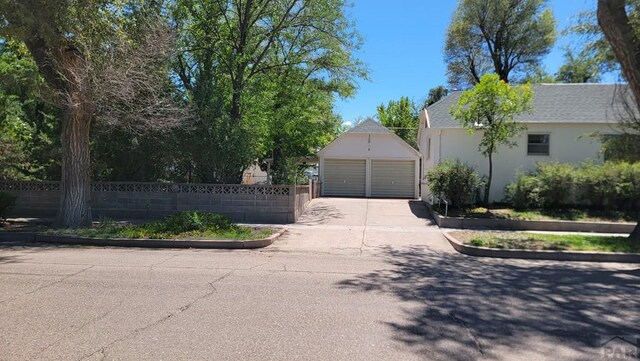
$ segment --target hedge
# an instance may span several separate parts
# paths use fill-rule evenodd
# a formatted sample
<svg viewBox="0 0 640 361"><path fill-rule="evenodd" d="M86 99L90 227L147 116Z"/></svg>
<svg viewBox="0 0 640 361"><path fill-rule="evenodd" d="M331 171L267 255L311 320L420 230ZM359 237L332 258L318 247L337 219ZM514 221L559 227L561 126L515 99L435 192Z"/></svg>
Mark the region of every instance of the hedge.
<svg viewBox="0 0 640 361"><path fill-rule="evenodd" d="M575 165L553 162L551 163L538 163L536 169L531 173L519 175L514 183L507 185L505 190L507 202L517 208L546 208L569 207L583 207L599 209L605 209L634 210L640 202L640 163L614 162L606 162L602 164L586 163Z"/></svg>

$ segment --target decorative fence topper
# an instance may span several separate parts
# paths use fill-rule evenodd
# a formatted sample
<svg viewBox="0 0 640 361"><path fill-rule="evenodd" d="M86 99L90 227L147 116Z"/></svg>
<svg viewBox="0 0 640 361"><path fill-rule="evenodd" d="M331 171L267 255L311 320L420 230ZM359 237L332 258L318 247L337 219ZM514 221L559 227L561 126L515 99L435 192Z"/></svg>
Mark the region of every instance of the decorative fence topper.
<svg viewBox="0 0 640 361"><path fill-rule="evenodd" d="M217 184L186 184L164 183L104 182L91 183L91 191L96 192L144 192L167 193L217 194L244 194L267 195L290 195L292 186L282 185L239 185ZM0 191L60 191L60 182L46 182L0 181ZM300 186L296 189L301 190Z"/></svg>

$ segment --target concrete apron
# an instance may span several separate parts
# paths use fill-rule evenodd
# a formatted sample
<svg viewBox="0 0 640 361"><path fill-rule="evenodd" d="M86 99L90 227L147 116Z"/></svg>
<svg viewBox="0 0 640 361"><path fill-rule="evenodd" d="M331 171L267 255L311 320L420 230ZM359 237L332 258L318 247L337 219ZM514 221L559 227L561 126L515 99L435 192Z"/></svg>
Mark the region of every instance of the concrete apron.
<svg viewBox="0 0 640 361"><path fill-rule="evenodd" d="M355 255L366 253L375 253L394 248L405 248L428 249L440 252L453 252L453 248L447 242L436 225L430 220L425 206L420 201L391 199L331 198L320 198L312 201L297 223L288 226L288 232L270 247L269 250L301 251Z"/></svg>

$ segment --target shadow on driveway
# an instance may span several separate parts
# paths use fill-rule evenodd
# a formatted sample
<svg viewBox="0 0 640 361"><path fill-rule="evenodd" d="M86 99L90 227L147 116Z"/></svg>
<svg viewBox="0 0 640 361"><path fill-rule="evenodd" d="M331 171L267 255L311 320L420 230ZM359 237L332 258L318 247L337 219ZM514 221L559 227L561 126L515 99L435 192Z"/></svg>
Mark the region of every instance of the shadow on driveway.
<svg viewBox="0 0 640 361"><path fill-rule="evenodd" d="M517 359L556 360L592 360L600 358L600 347L603 335L640 335L640 270L635 266L608 264L539 262L474 258L462 255L442 255L417 248L400 250L387 248L386 261L392 265L393 269L377 271L340 282L337 287L350 290L388 294L405 301L418 302L418 309L406 310L406 322L388 324L395 332L396 339L427 359L446 360L513 360Z"/></svg>

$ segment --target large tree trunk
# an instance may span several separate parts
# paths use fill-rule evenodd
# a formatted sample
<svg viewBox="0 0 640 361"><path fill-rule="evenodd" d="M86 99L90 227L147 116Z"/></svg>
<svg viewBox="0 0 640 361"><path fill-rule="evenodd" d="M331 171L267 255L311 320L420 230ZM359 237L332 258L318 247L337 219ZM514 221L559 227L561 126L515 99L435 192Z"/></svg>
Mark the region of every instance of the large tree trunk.
<svg viewBox="0 0 640 361"><path fill-rule="evenodd" d="M65 95L65 106L61 129L62 155L61 194L58 216L56 223L60 227L73 228L91 226L92 219L90 201L90 127L93 114L93 106L90 95L90 86L85 71L87 71L84 60L79 53L73 50L64 50L62 56L61 66L67 80Z"/></svg>
<svg viewBox="0 0 640 361"><path fill-rule="evenodd" d="M640 41L627 15L625 6L627 5L625 0L598 0L598 7L597 12L598 22L617 59L621 66L624 75L633 94L637 105L640 109ZM629 238L640 241L640 209L638 223ZM635 113L630 116L636 117Z"/></svg>

